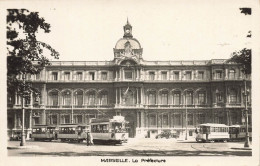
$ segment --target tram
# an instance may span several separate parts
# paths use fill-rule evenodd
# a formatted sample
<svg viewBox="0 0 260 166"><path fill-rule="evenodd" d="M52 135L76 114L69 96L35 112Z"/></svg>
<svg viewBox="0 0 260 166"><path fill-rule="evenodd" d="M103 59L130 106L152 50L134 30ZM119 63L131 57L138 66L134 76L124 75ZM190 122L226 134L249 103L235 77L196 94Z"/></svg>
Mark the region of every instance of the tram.
<svg viewBox="0 0 260 166"><path fill-rule="evenodd" d="M32 131L31 138L35 141L44 141L48 140L51 141L57 139L57 126L40 125L36 125L32 127Z"/></svg>
<svg viewBox="0 0 260 166"><path fill-rule="evenodd" d="M59 126L59 130L57 135L57 139L59 139L63 142L68 141L74 141L83 142L87 137L87 132L89 132L89 125L71 124L62 124L60 125Z"/></svg>
<svg viewBox="0 0 260 166"><path fill-rule="evenodd" d="M206 123L205 124L201 124L197 127L199 127L199 129L196 129L196 133L197 133L196 137L196 141L199 142L211 142L220 141L227 142L228 139L229 141L229 126L228 126L224 124Z"/></svg>
<svg viewBox="0 0 260 166"><path fill-rule="evenodd" d="M90 124L91 128L91 132L93 139L94 144L121 144L127 142L128 138L128 131L127 133L126 128L127 120L126 122L123 116L114 116L113 119L106 118L98 119L91 119L91 123Z"/></svg>
<svg viewBox="0 0 260 166"><path fill-rule="evenodd" d="M246 134L246 126L244 125L233 125L229 127L230 141L240 141L245 140ZM252 127L250 126L248 126L249 138L251 141L252 139Z"/></svg>

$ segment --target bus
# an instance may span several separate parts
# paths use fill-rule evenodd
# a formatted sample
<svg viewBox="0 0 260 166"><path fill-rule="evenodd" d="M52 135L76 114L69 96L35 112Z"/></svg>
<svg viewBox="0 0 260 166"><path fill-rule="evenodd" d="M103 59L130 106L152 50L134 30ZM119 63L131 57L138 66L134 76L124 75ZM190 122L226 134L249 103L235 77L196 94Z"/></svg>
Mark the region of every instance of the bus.
<svg viewBox="0 0 260 166"><path fill-rule="evenodd" d="M233 141L241 141L245 140L246 134L246 126L244 125L233 125L229 127L230 140ZM249 139L252 140L252 128L249 124L248 129L249 135Z"/></svg>
<svg viewBox="0 0 260 166"><path fill-rule="evenodd" d="M31 138L35 141L47 141L45 140L51 141L57 139L57 128L56 126L46 125L36 125L32 127L32 131Z"/></svg>
<svg viewBox="0 0 260 166"><path fill-rule="evenodd" d="M87 132L89 132L89 125L77 124L62 124L60 125L59 126L59 130L57 135L57 139L59 139L63 142L68 141L74 141L83 142L83 140L86 140L87 136Z"/></svg>
<svg viewBox="0 0 260 166"><path fill-rule="evenodd" d="M91 123L90 124L91 128L91 132L93 139L94 144L117 144L121 144L127 142L129 135L127 131L126 132L126 128L127 120L126 122L123 116L113 116L113 118L111 119L107 118L95 119L91 119Z"/></svg>
<svg viewBox="0 0 260 166"><path fill-rule="evenodd" d="M195 132L197 133L196 137L196 141L199 142L211 142L220 141L227 142L229 139L229 126L228 126L224 124L206 123L205 124L201 124L197 127L199 127Z"/></svg>

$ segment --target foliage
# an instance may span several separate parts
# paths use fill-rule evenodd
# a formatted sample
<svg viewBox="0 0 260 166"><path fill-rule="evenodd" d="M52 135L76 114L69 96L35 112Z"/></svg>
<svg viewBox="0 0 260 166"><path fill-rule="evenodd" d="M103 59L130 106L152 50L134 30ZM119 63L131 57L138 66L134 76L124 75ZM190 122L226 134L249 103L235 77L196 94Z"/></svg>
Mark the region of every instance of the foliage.
<svg viewBox="0 0 260 166"><path fill-rule="evenodd" d="M244 48L244 49L240 50L242 51L234 52L233 51L232 56L229 61L229 62L233 62L238 63L242 65L242 71L246 74L251 74L251 49Z"/></svg>
<svg viewBox="0 0 260 166"><path fill-rule="evenodd" d="M251 15L251 8L240 8L242 14L243 13L246 15Z"/></svg>
<svg viewBox="0 0 260 166"><path fill-rule="evenodd" d="M31 12L26 9L7 9L7 49L8 53L7 58L7 90L9 94L14 94L16 91L19 95L23 94L25 98L29 98L30 94L39 95L39 91L31 86L31 82L27 81L24 84L21 79L18 78L19 75L32 75L39 74L42 69L47 65L50 65L49 60L43 53L44 49L50 50L51 54L54 58L58 59L59 53L55 50L49 45L36 39L36 35L41 28L45 33L50 33L50 24L46 23L44 18L41 18L37 12Z"/></svg>

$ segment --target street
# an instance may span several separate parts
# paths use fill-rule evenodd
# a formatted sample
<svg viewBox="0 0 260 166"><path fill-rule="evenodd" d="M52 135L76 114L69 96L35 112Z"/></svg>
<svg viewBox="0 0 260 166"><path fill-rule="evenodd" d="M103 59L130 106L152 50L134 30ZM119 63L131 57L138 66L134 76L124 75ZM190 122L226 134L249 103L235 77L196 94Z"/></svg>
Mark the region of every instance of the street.
<svg viewBox="0 0 260 166"><path fill-rule="evenodd" d="M178 141L174 139L150 139L144 138L142 139L129 139L128 143L121 145L99 145L87 146L86 142L81 143L73 142L58 142L60 141L45 142L27 141L26 144L27 148L19 148L20 141L8 141L8 155L11 156L252 156L252 150L244 149L244 142L229 142L225 143L221 142L209 143L198 143L194 141Z"/></svg>

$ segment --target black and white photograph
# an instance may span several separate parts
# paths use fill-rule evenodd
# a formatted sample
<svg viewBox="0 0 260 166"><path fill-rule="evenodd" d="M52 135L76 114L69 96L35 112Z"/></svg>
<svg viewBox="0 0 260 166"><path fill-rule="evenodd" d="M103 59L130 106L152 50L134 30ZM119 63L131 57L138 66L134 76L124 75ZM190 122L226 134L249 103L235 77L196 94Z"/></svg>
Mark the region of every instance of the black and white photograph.
<svg viewBox="0 0 260 166"><path fill-rule="evenodd" d="M124 1L115 0L85 1L1 1L1 45L3 56L1 64L1 156L3 165L146 165L195 165L259 166L259 93L259 67L260 1L230 0L200 0Z"/></svg>

